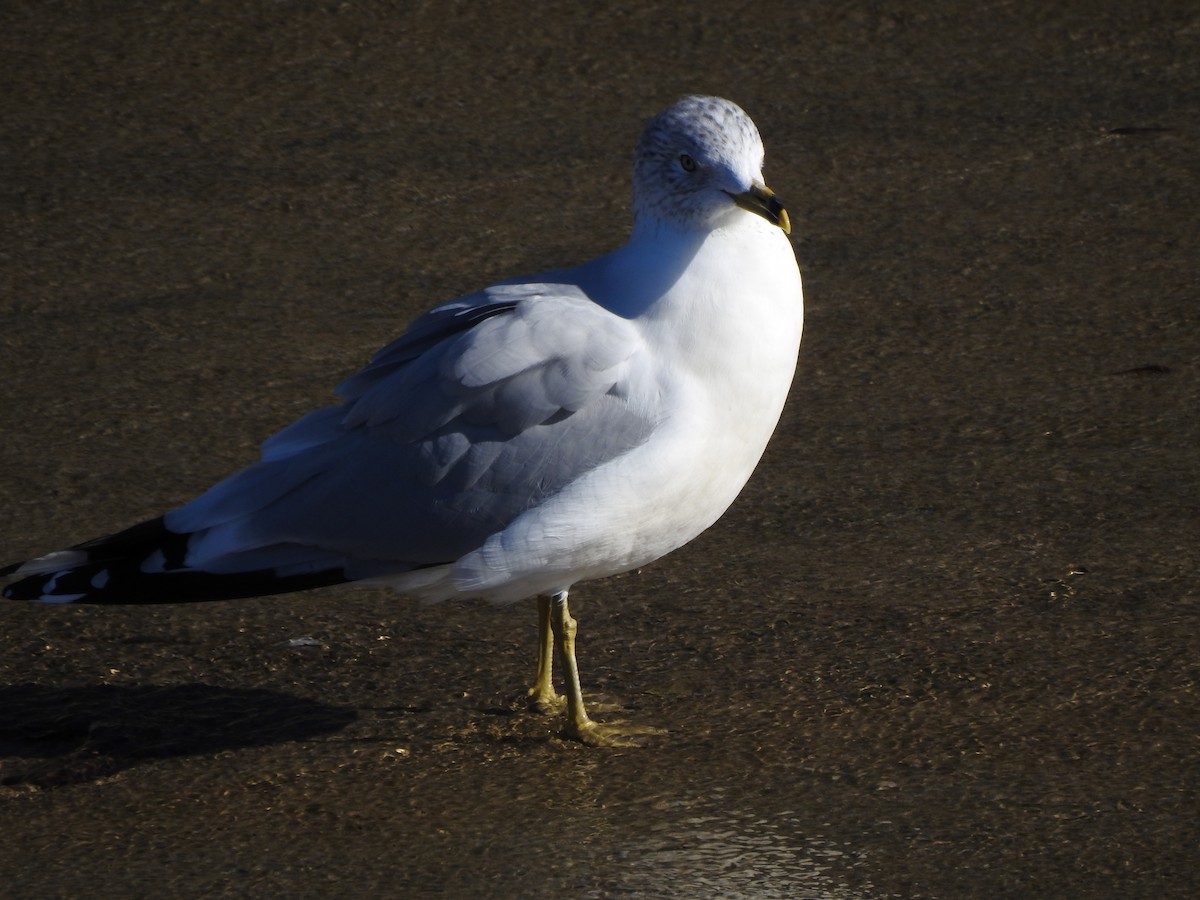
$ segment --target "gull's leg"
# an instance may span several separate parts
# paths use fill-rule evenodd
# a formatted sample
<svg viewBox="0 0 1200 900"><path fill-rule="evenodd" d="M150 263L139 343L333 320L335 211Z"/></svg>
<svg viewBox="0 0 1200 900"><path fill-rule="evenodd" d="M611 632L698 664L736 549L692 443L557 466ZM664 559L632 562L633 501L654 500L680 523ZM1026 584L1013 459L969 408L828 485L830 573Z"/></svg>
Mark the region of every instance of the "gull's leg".
<svg viewBox="0 0 1200 900"><path fill-rule="evenodd" d="M575 651L576 621L570 614L568 602L568 591L564 590L555 594L551 599L552 610L551 621L553 635L566 681L568 724L568 734L585 743L593 743L587 739L589 733L595 730L595 725L586 714L581 688Z"/></svg>
<svg viewBox="0 0 1200 900"><path fill-rule="evenodd" d="M551 624L552 608L551 598L547 596L538 596L538 633L539 647L537 673L535 682L528 692L530 705L539 712L548 713L560 710L565 700L556 691L553 683L554 643L554 636Z"/></svg>
<svg viewBox="0 0 1200 900"><path fill-rule="evenodd" d="M660 729L635 726L606 725L594 722L587 714L582 694L575 651L576 621L570 614L568 603L568 591L564 590L555 594L551 599L552 607L550 621L554 639L565 677L568 721L566 735L590 746L635 746L639 736L661 733Z"/></svg>

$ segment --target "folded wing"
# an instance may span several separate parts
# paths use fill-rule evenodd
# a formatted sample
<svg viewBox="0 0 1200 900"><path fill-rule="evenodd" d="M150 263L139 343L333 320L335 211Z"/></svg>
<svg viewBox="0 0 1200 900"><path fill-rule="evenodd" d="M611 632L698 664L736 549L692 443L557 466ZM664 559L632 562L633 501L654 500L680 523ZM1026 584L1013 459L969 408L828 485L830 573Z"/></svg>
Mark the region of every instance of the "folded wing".
<svg viewBox="0 0 1200 900"><path fill-rule="evenodd" d="M345 405L312 413L265 442L261 461L225 480L194 501L164 516L170 531L190 534L183 564L215 573L272 568L284 573L341 566L348 577L450 563L584 473L644 442L655 423L629 406L625 382L642 344L634 326L591 302L574 285L530 284L497 287L425 314L406 334L379 352L368 367L339 386Z"/></svg>

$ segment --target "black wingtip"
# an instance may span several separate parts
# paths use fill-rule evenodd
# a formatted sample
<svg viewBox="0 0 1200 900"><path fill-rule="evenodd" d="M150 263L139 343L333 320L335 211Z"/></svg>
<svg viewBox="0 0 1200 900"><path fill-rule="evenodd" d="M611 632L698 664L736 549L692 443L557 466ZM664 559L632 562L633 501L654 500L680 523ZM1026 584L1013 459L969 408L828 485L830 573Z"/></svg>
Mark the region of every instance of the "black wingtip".
<svg viewBox="0 0 1200 900"><path fill-rule="evenodd" d="M169 531L160 517L134 526L119 533L78 544L63 555L75 553L80 557L58 570L29 575L5 587L2 595L8 599L53 603L120 604L148 604L213 601L285 593L349 582L341 568L281 575L270 569L233 573L214 573L188 569L185 562L188 535ZM151 572L143 571L142 564L147 558L161 554L162 568ZM0 574L13 575L23 564L19 563L0 569Z"/></svg>

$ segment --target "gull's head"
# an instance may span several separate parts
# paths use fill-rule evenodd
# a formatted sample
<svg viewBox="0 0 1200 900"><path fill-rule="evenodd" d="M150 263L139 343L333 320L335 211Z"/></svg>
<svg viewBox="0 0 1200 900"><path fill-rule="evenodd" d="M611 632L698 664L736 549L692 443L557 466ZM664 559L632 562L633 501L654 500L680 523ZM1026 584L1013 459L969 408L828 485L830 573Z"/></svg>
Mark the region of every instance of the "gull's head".
<svg viewBox="0 0 1200 900"><path fill-rule="evenodd" d="M732 222L739 216L754 214L790 233L790 223L785 209L762 180L763 145L756 126L739 106L723 98L689 95L649 121L637 146L633 176L634 212L636 222L661 221L685 228L712 229Z"/></svg>

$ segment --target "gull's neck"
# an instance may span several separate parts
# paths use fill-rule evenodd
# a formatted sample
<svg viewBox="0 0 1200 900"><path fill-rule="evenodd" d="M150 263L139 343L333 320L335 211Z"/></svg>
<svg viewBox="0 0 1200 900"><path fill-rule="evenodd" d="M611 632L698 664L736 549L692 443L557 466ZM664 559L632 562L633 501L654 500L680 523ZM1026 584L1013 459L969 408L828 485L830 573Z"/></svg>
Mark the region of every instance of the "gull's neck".
<svg viewBox="0 0 1200 900"><path fill-rule="evenodd" d="M629 241L617 250L581 266L576 273L580 286L598 303L613 312L627 318L636 318L667 294L714 234L710 229L681 228L674 224L654 219L636 221Z"/></svg>

